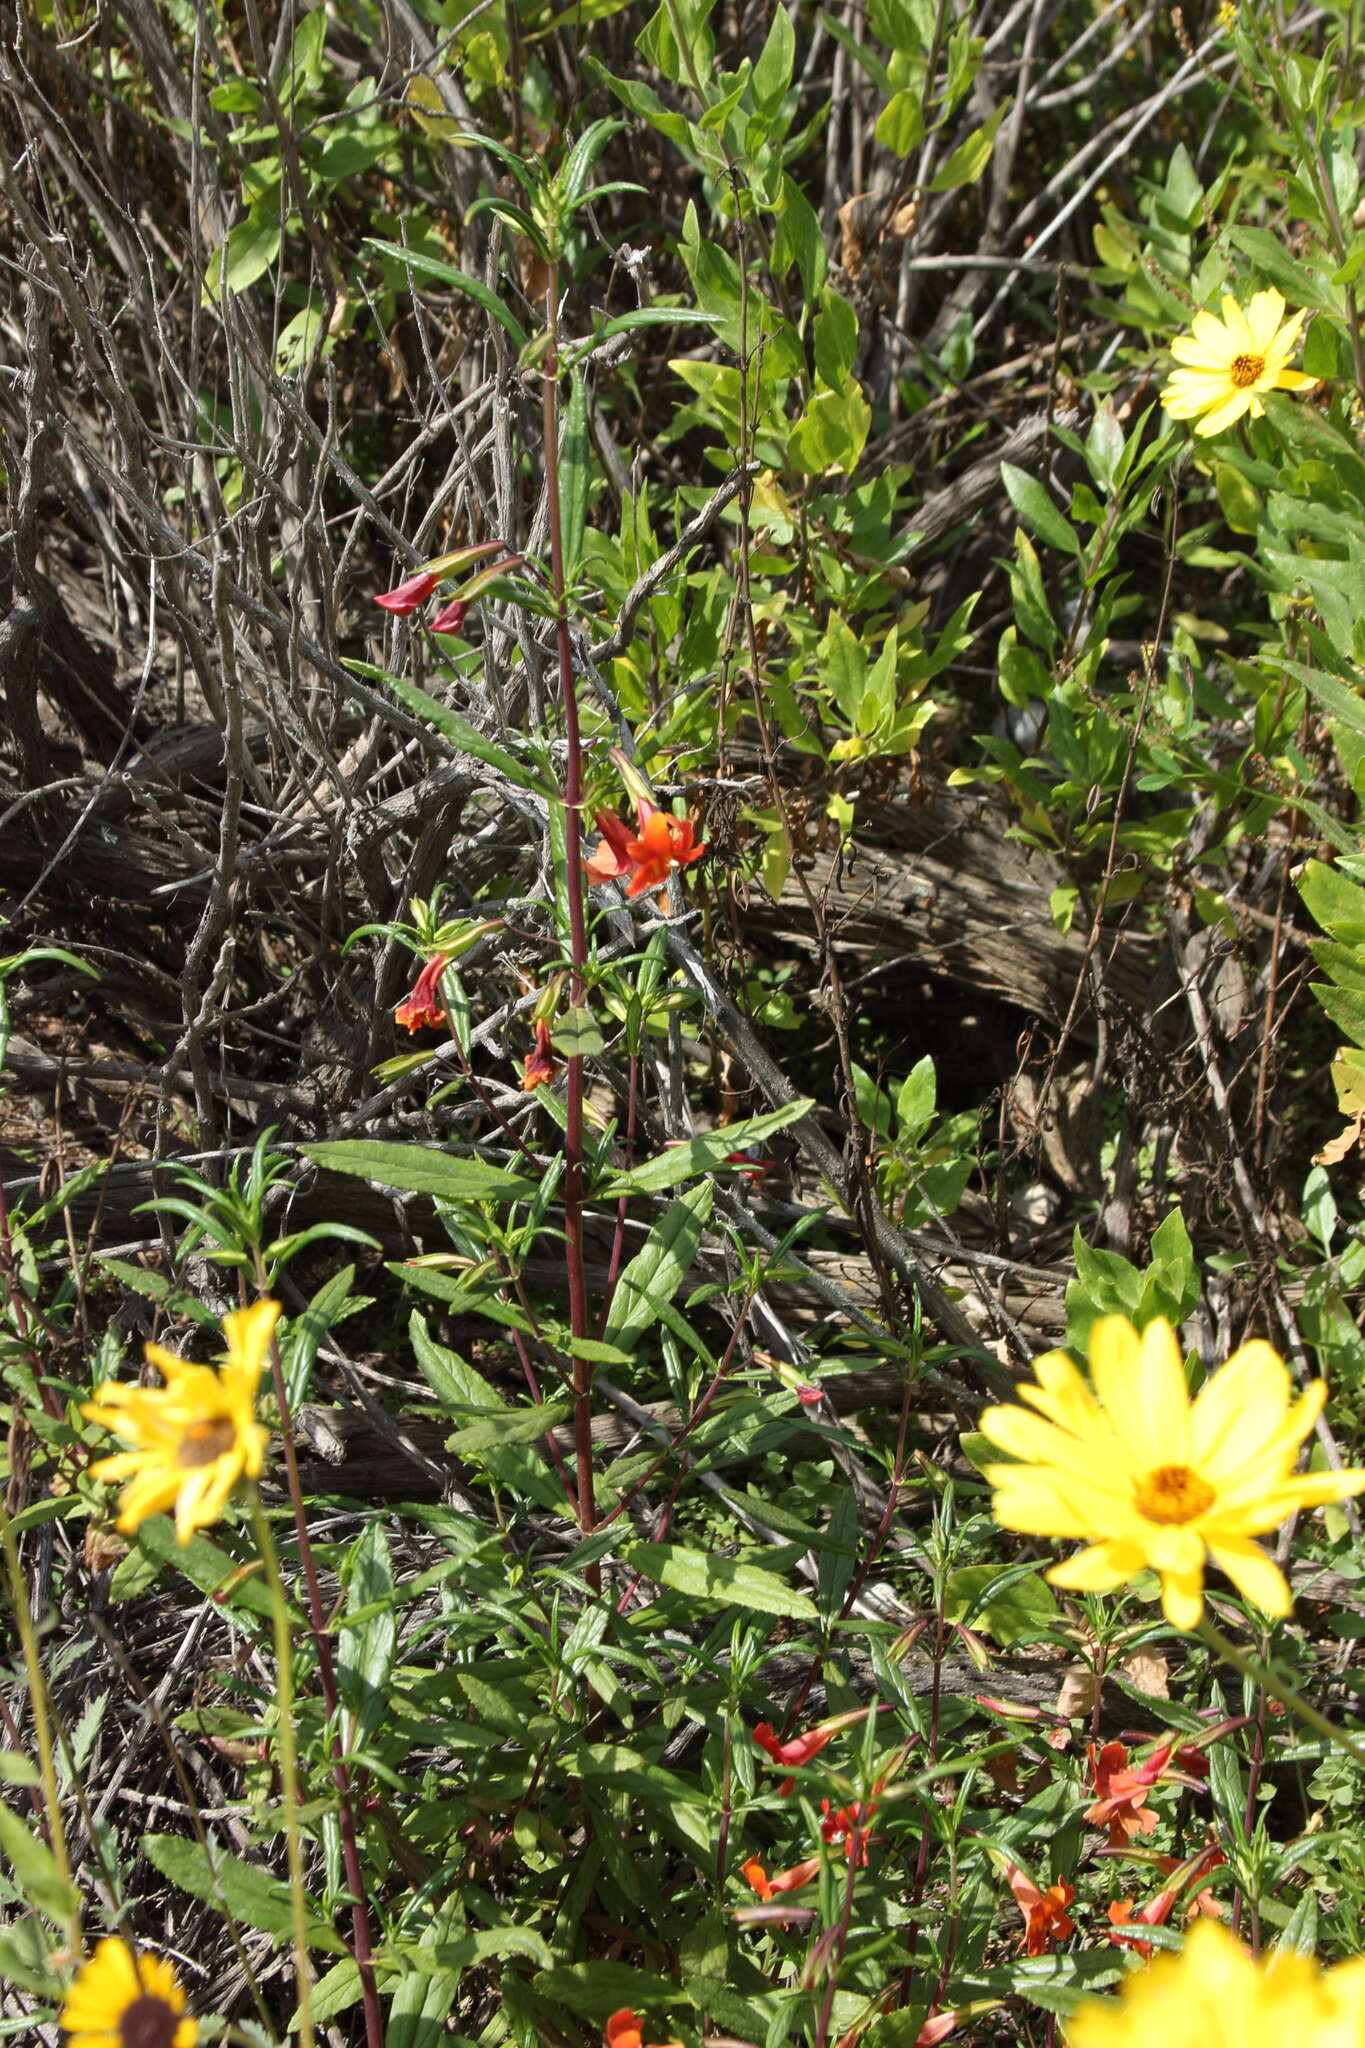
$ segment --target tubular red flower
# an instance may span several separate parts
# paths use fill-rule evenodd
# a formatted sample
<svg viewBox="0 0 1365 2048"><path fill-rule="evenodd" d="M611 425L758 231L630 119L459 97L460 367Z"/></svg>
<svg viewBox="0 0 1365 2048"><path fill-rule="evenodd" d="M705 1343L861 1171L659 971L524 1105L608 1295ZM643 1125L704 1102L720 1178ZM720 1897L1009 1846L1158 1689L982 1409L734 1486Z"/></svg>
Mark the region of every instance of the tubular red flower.
<svg viewBox="0 0 1365 2048"><path fill-rule="evenodd" d="M1158 1824L1159 1816L1145 1805L1149 1789L1160 1780L1169 1764L1174 1744L1165 1744L1141 1765L1129 1768L1129 1752L1122 1742L1115 1741L1098 1748L1092 1743L1087 1750L1090 1768L1098 1799L1083 1815L1092 1825L1107 1826L1110 1847L1121 1847L1138 1836L1151 1833Z"/></svg>
<svg viewBox="0 0 1365 2048"><path fill-rule="evenodd" d="M779 1741L770 1723L759 1723L753 1732L753 1740L775 1762L789 1769L803 1767L834 1737L835 1729L816 1729L786 1742ZM788 1776L779 1787L779 1795L785 1798L791 1794L795 1781Z"/></svg>
<svg viewBox="0 0 1365 2048"><path fill-rule="evenodd" d="M638 806L639 832L627 845L626 852L635 867L626 892L631 898L661 886L675 867L684 866L702 857L706 850L705 844L695 842L693 823L690 819L680 820L642 801Z"/></svg>
<svg viewBox="0 0 1365 2048"><path fill-rule="evenodd" d="M469 608L468 601L456 599L444 604L429 622L430 630L436 633L459 634L463 629Z"/></svg>
<svg viewBox="0 0 1365 2048"><path fill-rule="evenodd" d="M374 602L394 615L407 616L419 609L430 597L436 588L440 579L436 573L426 571L414 574L389 591L375 597Z"/></svg>
<svg viewBox="0 0 1365 2048"><path fill-rule="evenodd" d="M608 2048L644 2048L643 2037L643 2024L638 2015L630 2008L623 2008L612 2014L605 2023L604 2036ZM660 2048L682 2048L682 2044L671 2042L662 2044Z"/></svg>
<svg viewBox="0 0 1365 2048"><path fill-rule="evenodd" d="M769 1878L759 1858L751 1858L741 1865L742 1873L761 1901L766 1902L776 1895L789 1893L801 1889L817 1874L821 1866L821 1857L813 1856Z"/></svg>
<svg viewBox="0 0 1365 2048"><path fill-rule="evenodd" d="M871 1820L880 1803L877 1797L864 1801L856 1801L835 1811L827 1798L821 1802L822 1815L821 1834L824 1841L832 1846L843 1842L848 1863L861 1867L867 1867Z"/></svg>
<svg viewBox="0 0 1365 2048"><path fill-rule="evenodd" d="M603 836L595 852L584 861L585 870L594 885L617 880L631 871L629 849L633 839L628 825L614 814L600 810L595 815L596 824Z"/></svg>
<svg viewBox="0 0 1365 2048"><path fill-rule="evenodd" d="M561 1070L553 1052L548 1020L536 1019L534 1026L535 1046L524 1059L522 1086L523 1092L531 1092L541 1084L552 1084Z"/></svg>
<svg viewBox="0 0 1365 2048"><path fill-rule="evenodd" d="M424 1028L445 1028L446 1018L439 991L441 976L450 959L449 955L437 953L426 961L409 995L395 1008L394 1017L397 1024L414 1033Z"/></svg>
<svg viewBox="0 0 1365 2048"><path fill-rule="evenodd" d="M1074 1931L1074 1923L1064 1910L1075 1897L1074 1888L1063 1880L1049 1886L1044 1893L1016 1866L1010 1865L1006 1873L1011 1891L1025 1921L1025 1928L1021 1941L1029 1957L1043 1955L1054 1939L1064 1939Z"/></svg>

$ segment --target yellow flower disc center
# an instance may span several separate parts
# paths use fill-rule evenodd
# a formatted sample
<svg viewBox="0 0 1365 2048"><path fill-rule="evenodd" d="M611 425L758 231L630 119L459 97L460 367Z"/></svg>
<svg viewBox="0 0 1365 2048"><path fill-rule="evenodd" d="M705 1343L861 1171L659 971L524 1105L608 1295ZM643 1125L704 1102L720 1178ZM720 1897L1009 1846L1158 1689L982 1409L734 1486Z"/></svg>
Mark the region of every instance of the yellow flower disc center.
<svg viewBox="0 0 1365 2048"><path fill-rule="evenodd" d="M120 2048L173 2048L178 2022L177 2015L165 2000L152 1994L143 1994L127 2005L119 2016L117 2024L117 2038Z"/></svg>
<svg viewBox="0 0 1365 2048"><path fill-rule="evenodd" d="M232 1450L236 1435L234 1425L228 1418L219 1417L192 1424L186 1429L177 1448L176 1463L185 1468L198 1468L211 1464Z"/></svg>
<svg viewBox="0 0 1365 2048"><path fill-rule="evenodd" d="M1134 1505L1150 1521L1165 1525L1182 1525L1194 1520L1215 1503L1215 1489L1196 1472L1184 1465L1161 1466L1151 1472L1137 1485Z"/></svg>
<svg viewBox="0 0 1365 2048"><path fill-rule="evenodd" d="M1240 354L1232 360L1229 370L1230 381L1235 388L1244 389L1256 384L1265 373L1265 360L1262 355Z"/></svg>

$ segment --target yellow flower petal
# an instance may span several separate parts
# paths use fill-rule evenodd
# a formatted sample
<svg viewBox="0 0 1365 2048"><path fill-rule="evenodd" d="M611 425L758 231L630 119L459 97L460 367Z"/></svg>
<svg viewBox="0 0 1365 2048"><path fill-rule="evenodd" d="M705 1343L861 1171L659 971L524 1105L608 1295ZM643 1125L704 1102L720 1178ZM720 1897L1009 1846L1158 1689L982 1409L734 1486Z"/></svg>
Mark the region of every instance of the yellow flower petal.
<svg viewBox="0 0 1365 2048"><path fill-rule="evenodd" d="M1104 1317L1095 1324L1090 1335L1090 1362L1096 1393L1116 1433L1124 1442L1134 1465L1143 1467L1186 1462L1188 1455L1186 1382L1178 1343L1170 1326L1160 1319L1149 1324L1141 1339L1124 1317Z"/></svg>
<svg viewBox="0 0 1365 2048"><path fill-rule="evenodd" d="M1199 436L1207 438L1220 432L1232 424L1250 409L1258 417L1263 410L1249 388L1232 391L1222 404L1197 423L1195 431Z"/></svg>
<svg viewBox="0 0 1365 2048"><path fill-rule="evenodd" d="M1292 1599L1289 1586L1280 1568L1264 1550L1248 1540L1210 1543L1210 1558L1226 1575L1249 1604L1276 1618L1287 1617L1292 1609Z"/></svg>

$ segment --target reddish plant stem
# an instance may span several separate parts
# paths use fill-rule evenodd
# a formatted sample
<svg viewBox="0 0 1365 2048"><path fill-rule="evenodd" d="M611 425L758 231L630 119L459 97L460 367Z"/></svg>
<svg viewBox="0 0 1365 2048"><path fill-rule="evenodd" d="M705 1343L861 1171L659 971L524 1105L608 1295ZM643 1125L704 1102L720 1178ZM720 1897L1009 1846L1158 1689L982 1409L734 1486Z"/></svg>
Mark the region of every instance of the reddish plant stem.
<svg viewBox="0 0 1365 2048"><path fill-rule="evenodd" d="M293 1437L292 1422L278 1342L271 1339L272 1375L280 1422L280 1434L313 1642L326 1712L331 1726L332 1775L338 1798L338 1821L344 1869L351 1894L352 1948L361 1983L367 2048L384 2048L384 2029L373 1963L373 1952L365 1883L356 1837L350 1778L341 1744L339 1696L331 1650L330 1634L313 1552ZM258 1271L257 1282L260 1293L266 1293L264 1272Z"/></svg>
<svg viewBox="0 0 1365 2048"><path fill-rule="evenodd" d="M599 1341L604 1337L617 1283L624 1260L625 1227L628 1213L628 1197L622 1196L618 1202L609 1266L597 1333ZM623 1151L623 1163L627 1171L633 1165L638 1112L640 1057L637 1051L629 1056L627 1109Z"/></svg>
<svg viewBox="0 0 1365 2048"><path fill-rule="evenodd" d="M570 1001L575 1008L584 1001L588 953L581 831L583 797L582 748L568 619L558 465L557 265L550 264L546 289L546 352L542 392L545 481L560 688L564 719L567 758L564 789L566 890L570 940ZM573 1055L566 1062L565 1172L563 1202L571 1338L577 1343L589 1336L584 1250L584 1071L582 1055ZM577 1508L579 1533L585 1537L597 1526L592 1441L592 1367L576 1350L572 1359ZM594 1563L585 1569L585 1581L594 1593L601 1593L601 1569Z"/></svg>

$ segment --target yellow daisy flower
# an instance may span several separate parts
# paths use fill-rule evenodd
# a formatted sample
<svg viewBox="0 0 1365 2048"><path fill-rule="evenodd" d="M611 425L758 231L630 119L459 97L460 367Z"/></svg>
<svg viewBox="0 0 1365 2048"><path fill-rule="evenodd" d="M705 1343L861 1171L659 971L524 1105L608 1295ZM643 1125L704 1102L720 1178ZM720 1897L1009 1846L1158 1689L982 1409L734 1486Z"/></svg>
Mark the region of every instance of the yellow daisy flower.
<svg viewBox="0 0 1365 2048"><path fill-rule="evenodd" d="M1194 432L1203 438L1219 433L1248 411L1256 418L1264 413L1261 394L1274 389L1294 390L1314 387L1318 380L1287 367L1307 314L1302 309L1285 319L1285 300L1276 289L1255 293L1244 311L1230 295L1223 298L1223 318L1204 310L1194 316L1192 333L1175 338L1170 352L1181 367L1172 372L1160 394L1162 404L1175 418L1196 420Z"/></svg>
<svg viewBox="0 0 1365 2048"><path fill-rule="evenodd" d="M175 1508L177 1542L187 1545L195 1532L216 1522L238 1480L260 1475L268 1433L255 1419L255 1396L281 1305L264 1299L223 1319L228 1356L221 1370L184 1360L154 1344L146 1345L145 1358L163 1374L165 1387L145 1388L111 1382L101 1385L81 1411L87 1419L129 1440L138 1447L106 1457L90 1467L94 1477L114 1482L129 1481L121 1497L117 1529L130 1534L151 1516Z"/></svg>
<svg viewBox="0 0 1365 2048"><path fill-rule="evenodd" d="M187 2002L171 1963L143 1952L135 1954L120 1938L103 1939L73 1981L59 2019L69 2038L67 2048L196 2048L198 2024L186 2011Z"/></svg>
<svg viewBox="0 0 1365 2048"><path fill-rule="evenodd" d="M1149 1567L1160 1575L1165 1616L1177 1629L1192 1630L1201 1619L1206 1558L1225 1572L1248 1602L1275 1617L1291 1611L1290 1590L1278 1566L1251 1538L1280 1526L1290 1514L1365 1490L1365 1469L1294 1474L1296 1458L1326 1399L1325 1383L1317 1380L1293 1403L1289 1370L1271 1347L1260 1339L1243 1344L1190 1402L1178 1341L1170 1325L1158 1318L1140 1336L1124 1316L1097 1320L1090 1337L1090 1386L1062 1350L1035 1361L1036 1385L1017 1390L1029 1405L987 1408L978 1426L991 1442L1021 1462L983 1468L995 1492L993 1511L1001 1526L1034 1535L1084 1539L1090 1546L1049 1570L1051 1582L1078 1591L1109 1592Z"/></svg>
<svg viewBox="0 0 1365 2048"><path fill-rule="evenodd" d="M1179 1954L1161 1954L1147 1968L1131 1974L1116 1997L1086 1999L1064 2026L1068 2048L1168 2048L1301 2048L1356 2048L1365 2035L1365 1959L1357 1958L1323 1971L1312 1956L1279 1947L1260 1959L1251 1956L1217 1920L1200 1919Z"/></svg>

